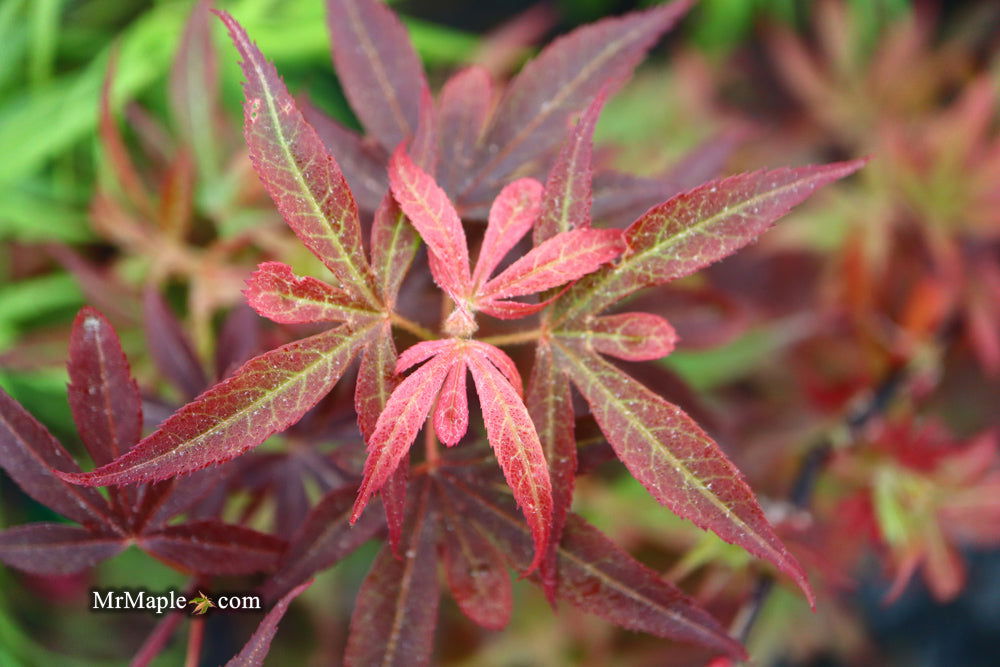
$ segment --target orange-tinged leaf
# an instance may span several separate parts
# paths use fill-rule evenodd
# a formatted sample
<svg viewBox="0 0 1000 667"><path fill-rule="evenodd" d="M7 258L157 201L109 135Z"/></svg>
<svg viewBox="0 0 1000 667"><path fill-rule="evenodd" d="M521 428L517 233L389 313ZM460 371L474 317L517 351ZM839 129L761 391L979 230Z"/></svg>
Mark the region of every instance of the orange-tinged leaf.
<svg viewBox="0 0 1000 667"><path fill-rule="evenodd" d="M220 150L222 146L220 131L225 116L219 97L217 52L212 41L210 8L211 0L198 0L191 12L185 26L170 74L170 100L172 117L185 145L193 148L200 177L210 179L217 178L221 160Z"/></svg>
<svg viewBox="0 0 1000 667"><path fill-rule="evenodd" d="M334 386L349 363L372 334L376 325L374 320L356 328L346 325L291 343L253 358L228 378L205 392L167 419L158 430L143 440L125 455L89 473L60 475L65 479L90 486L98 486L160 480L231 459L258 445L271 435L293 424Z"/></svg>
<svg viewBox="0 0 1000 667"><path fill-rule="evenodd" d="M690 274L731 254L752 241L776 221L822 186L851 174L864 164L864 159L850 162L753 172L713 181L674 197L648 211L626 230L625 239L628 248L617 263L577 283L556 305L553 314L553 324L595 313L640 289L665 283Z"/></svg>
<svg viewBox="0 0 1000 667"><path fill-rule="evenodd" d="M469 423L469 413L466 376L467 372L466 362L459 360L451 367L442 387L434 410L433 419L434 427L438 438L447 446L452 446L458 443L467 431Z"/></svg>
<svg viewBox="0 0 1000 667"><path fill-rule="evenodd" d="M502 260L530 230L539 215L542 193L542 185L534 179L524 178L513 182L504 187L494 201L489 211L487 227L473 276L473 284L477 286L488 280Z"/></svg>
<svg viewBox="0 0 1000 667"><path fill-rule="evenodd" d="M621 230L611 229L576 229L554 236L532 250L483 286L479 294L482 298L492 300L537 293L575 280L594 271L620 254L625 248Z"/></svg>
<svg viewBox="0 0 1000 667"><path fill-rule="evenodd" d="M153 209L149 192L139 173L129 153L112 112L111 103L111 89L115 74L117 56L113 54L102 87L100 103L99 132L102 147L117 180L119 189L126 199L130 203L142 214L152 217Z"/></svg>
<svg viewBox="0 0 1000 667"><path fill-rule="evenodd" d="M226 25L242 59L242 66L245 77L244 132L253 166L282 216L300 239L342 282L341 287L375 309L380 306L375 294L371 270L364 256L356 202L335 159L327 150L312 126L307 123L274 67L251 41L244 30L229 14L219 11L218 15Z"/></svg>
<svg viewBox="0 0 1000 667"><path fill-rule="evenodd" d="M457 301L468 293L471 281L469 260L465 233L458 215L447 196L430 175L415 164L401 145L392 156L389 166L390 186L395 199L427 245L432 257L431 269L436 283Z"/></svg>
<svg viewBox="0 0 1000 667"><path fill-rule="evenodd" d="M377 421L375 429L367 443L368 454L364 469L364 477L360 486L351 519L352 524L357 521L368 502L369 498L385 484L409 449L429 414L440 389L455 358L454 353L444 353L436 356L404 379L393 392Z"/></svg>
<svg viewBox="0 0 1000 667"><path fill-rule="evenodd" d="M289 266L280 262L265 262L249 277L244 294L250 306L260 315L279 323L291 324L369 319L379 314L360 304L348 293L312 277L296 276Z"/></svg>
<svg viewBox="0 0 1000 667"><path fill-rule="evenodd" d="M630 361L643 361L659 359L673 351L677 340L677 335L673 327L662 317L648 313L636 312L629 312L595 318L590 325L590 329L582 332L560 330L556 335L562 338L578 338L589 342L593 349L604 354Z"/></svg>
<svg viewBox="0 0 1000 667"><path fill-rule="evenodd" d="M740 471L732 464L714 441L686 414L592 352L555 338L557 361L586 399L598 424L619 457L633 475L660 502L677 514L768 561L793 578L812 603L813 595L802 567L779 540Z"/></svg>
<svg viewBox="0 0 1000 667"><path fill-rule="evenodd" d="M503 472L530 527L535 545L535 557L525 574L534 570L544 557L549 544L552 515L552 494L549 473L540 442L526 407L510 382L483 354L478 352L467 354L467 360L479 397L488 438Z"/></svg>

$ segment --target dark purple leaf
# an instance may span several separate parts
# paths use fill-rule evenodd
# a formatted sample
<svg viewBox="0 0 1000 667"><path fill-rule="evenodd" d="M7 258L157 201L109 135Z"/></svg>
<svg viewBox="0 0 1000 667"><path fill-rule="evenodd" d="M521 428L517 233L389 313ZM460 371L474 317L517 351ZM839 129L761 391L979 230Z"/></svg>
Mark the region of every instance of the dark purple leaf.
<svg viewBox="0 0 1000 667"><path fill-rule="evenodd" d="M480 140L478 169L471 173L460 191L474 201L478 201L476 196L489 192L520 167L549 151L563 140L569 116L582 110L606 84L618 85L628 76L654 42L686 12L692 3L688 0L677 1L645 11L607 19L581 28L556 40L523 69L504 94L493 117L493 121Z"/></svg>
<svg viewBox="0 0 1000 667"><path fill-rule="evenodd" d="M61 480L56 471L78 472L79 468L59 442L36 420L5 392L0 389L0 465L22 490L37 501L57 512L84 525L102 525L117 530L117 524L110 516L110 509L107 502L96 490L73 485Z"/></svg>
<svg viewBox="0 0 1000 667"><path fill-rule="evenodd" d="M174 567L205 575L236 575L272 571L276 566L287 545L283 540L248 528L212 520L202 520L163 528L157 531L143 535L137 542L142 549Z"/></svg>
<svg viewBox="0 0 1000 667"><path fill-rule="evenodd" d="M144 326L150 353L160 373L174 384L188 400L195 397L209 385L205 372L179 322L163 298L154 288L150 287L144 293L143 302Z"/></svg>
<svg viewBox="0 0 1000 667"><path fill-rule="evenodd" d="M79 572L119 553L128 545L122 536L94 533L84 527L54 523L33 523L0 531L0 561L24 571L42 575L63 575Z"/></svg>
<svg viewBox="0 0 1000 667"><path fill-rule="evenodd" d="M226 663L226 667L261 667L270 649L271 643L278 629L278 625L284 616L291 602L309 587L313 581L309 581L293 589L278 601L266 615L252 635L250 639L236 656Z"/></svg>
<svg viewBox="0 0 1000 667"><path fill-rule="evenodd" d="M141 398L116 333L104 316L94 309L88 307L81 310L74 322L70 342L68 369L70 379L68 399L81 439L96 464L103 465L129 450L141 437L142 416L141 411Z"/></svg>
<svg viewBox="0 0 1000 667"><path fill-rule="evenodd" d="M419 122L421 98L427 86L421 63L411 45L407 31L396 15L379 0L327 0L327 24L331 34L334 64L348 100L367 132L378 140L386 150L391 151L414 134Z"/></svg>
<svg viewBox="0 0 1000 667"><path fill-rule="evenodd" d="M396 666L418 666L430 664L440 593L437 577L436 522L429 506L429 485L426 480L414 499L407 521L403 559L397 559L387 545L381 550L360 589L352 616L344 663L348 667L365 667L369 665Z"/></svg>
<svg viewBox="0 0 1000 667"><path fill-rule="evenodd" d="M354 488L345 488L330 492L313 508L302 525L292 538L276 572L272 575L262 589L264 595L269 599L276 599L320 571L340 561L378 533L386 525L383 519L377 512L369 512L353 526L348 524L355 494Z"/></svg>

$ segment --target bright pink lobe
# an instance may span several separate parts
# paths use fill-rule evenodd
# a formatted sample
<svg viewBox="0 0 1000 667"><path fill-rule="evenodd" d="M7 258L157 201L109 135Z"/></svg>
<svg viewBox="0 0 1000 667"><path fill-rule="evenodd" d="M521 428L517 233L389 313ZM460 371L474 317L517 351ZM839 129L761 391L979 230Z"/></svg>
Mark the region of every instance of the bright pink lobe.
<svg viewBox="0 0 1000 667"><path fill-rule="evenodd" d="M541 311L554 301L558 296L558 294L538 303L526 303L514 301L496 300L487 300L478 302L476 306L478 311L500 319L518 319L532 315Z"/></svg>
<svg viewBox="0 0 1000 667"><path fill-rule="evenodd" d="M479 285L488 279L502 260L530 230L539 213L543 186L538 181L528 178L523 178L508 184L495 199L489 213L487 227L473 276L473 285Z"/></svg>
<svg viewBox="0 0 1000 667"><path fill-rule="evenodd" d="M337 321L346 321L373 316L378 314L356 301L351 295L324 282L308 276L304 277L297 276L288 265L278 262L261 263L248 280L244 294L250 306L260 315L278 323L291 324Z"/></svg>
<svg viewBox="0 0 1000 667"><path fill-rule="evenodd" d="M527 410L519 395L504 375L481 353L471 348L466 360L472 373L482 410L488 438L507 481L530 528L535 546L535 557L525 574L534 570L544 557L549 545L552 514L552 495L549 473L539 439Z"/></svg>
<svg viewBox="0 0 1000 667"><path fill-rule="evenodd" d="M480 292L483 298L493 300L535 293L573 281L593 271L618 256L626 247L620 230L608 229L576 229L556 236L546 241L515 262L499 275L487 283Z"/></svg>
<svg viewBox="0 0 1000 667"><path fill-rule="evenodd" d="M555 235L572 229L589 227L591 222L592 184L592 157L594 128L607 97L607 90L602 90L582 115L559 153L546 181L540 214L534 232L533 239L536 246Z"/></svg>
<svg viewBox="0 0 1000 667"><path fill-rule="evenodd" d="M659 359L673 352L677 339L677 335L673 327L662 317L648 313L632 312L599 317L595 319L590 329L588 337L594 349L608 355L631 361L643 361Z"/></svg>
<svg viewBox="0 0 1000 667"><path fill-rule="evenodd" d="M360 486L351 519L352 524L357 521L372 495L384 485L398 466L400 461L408 451L425 421L455 359L454 354L439 354L403 380L391 395L376 424L375 429L367 443L368 455L365 463L363 480Z"/></svg>
<svg viewBox="0 0 1000 667"><path fill-rule="evenodd" d="M251 41L242 27L226 12L216 12L226 25L243 59L242 66L245 77L244 132L254 169L285 220L304 244L342 281L342 288L356 296L363 303L378 308L379 302L374 292L372 272L363 254L357 205L336 161L328 151L312 126L308 124L274 68Z"/></svg>
<svg viewBox="0 0 1000 667"><path fill-rule="evenodd" d="M514 361L504 352L500 348L480 341L471 340L466 343L485 357L502 372L519 396L523 396L523 384L522 379Z"/></svg>
<svg viewBox="0 0 1000 667"><path fill-rule="evenodd" d="M389 166L390 185L395 198L425 242L435 261L430 265L436 283L458 301L468 293L471 281L469 261L465 234L459 217L447 196L430 175L415 165L401 145L391 158Z"/></svg>
<svg viewBox="0 0 1000 667"><path fill-rule="evenodd" d="M458 443L467 431L469 423L469 411L466 380L467 368L464 361L457 361L451 368L443 385L434 411L433 420L435 431L439 439L447 446L453 446Z"/></svg>
<svg viewBox="0 0 1000 667"><path fill-rule="evenodd" d="M403 353L399 355L395 370L397 374L405 371L411 367L439 354L445 350L453 347L457 344L455 339L439 339L430 341L422 341L406 349Z"/></svg>

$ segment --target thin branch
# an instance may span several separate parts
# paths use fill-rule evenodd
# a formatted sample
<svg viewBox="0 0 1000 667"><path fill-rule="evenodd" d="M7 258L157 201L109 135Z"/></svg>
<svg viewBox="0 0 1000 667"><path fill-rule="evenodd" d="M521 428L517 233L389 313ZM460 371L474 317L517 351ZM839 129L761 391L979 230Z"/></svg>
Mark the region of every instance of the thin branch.
<svg viewBox="0 0 1000 667"><path fill-rule="evenodd" d="M204 637L204 618L192 619L190 626L188 642L185 663L185 667L198 667L201 661L201 653Z"/></svg>
<svg viewBox="0 0 1000 667"><path fill-rule="evenodd" d="M802 459L788 495L788 501L798 510L808 510L819 479L835 449L848 446L858 439L862 431L878 417L884 414L902 391L915 369L927 361L922 355L916 355L905 362L892 366L874 389L847 411L841 421L807 449ZM731 626L731 634L742 643L746 644L755 624L775 585L774 577L769 574L762 574L757 579L752 595L737 614ZM942 327L936 339L938 350L943 350L954 335L957 323L952 319Z"/></svg>
<svg viewBox="0 0 1000 667"><path fill-rule="evenodd" d="M481 342L487 343L495 346L524 344L536 341L542 336L542 329L532 329L518 332L481 338Z"/></svg>
<svg viewBox="0 0 1000 667"><path fill-rule="evenodd" d="M434 340L440 337L433 332L433 331L397 313L393 312L390 316L392 324L406 331L423 340Z"/></svg>

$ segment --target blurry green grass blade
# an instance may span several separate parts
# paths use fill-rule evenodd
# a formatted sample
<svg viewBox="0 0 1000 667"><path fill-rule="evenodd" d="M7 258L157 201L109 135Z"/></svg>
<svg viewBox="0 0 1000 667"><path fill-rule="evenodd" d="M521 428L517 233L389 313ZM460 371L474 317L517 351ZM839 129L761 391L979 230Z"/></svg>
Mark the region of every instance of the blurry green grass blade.
<svg viewBox="0 0 1000 667"><path fill-rule="evenodd" d="M0 108L0 153L5 157L0 163L0 183L9 183L24 177L50 158L87 133L95 130L97 116L97 101L107 62L106 53L81 72L56 78L43 88L20 96ZM165 3L150 10L128 28L121 37L121 50L115 88L115 98L132 97L164 72L169 62L186 10L182 3Z"/></svg>
<svg viewBox="0 0 1000 667"><path fill-rule="evenodd" d="M429 66L442 66L462 64L468 61L478 44L478 38L471 34L436 24L404 17L404 22L408 29L412 40L417 51L424 63Z"/></svg>
<svg viewBox="0 0 1000 667"><path fill-rule="evenodd" d="M57 240L67 242L80 242L90 240L93 236L90 230L85 210L71 202L60 201L47 195L31 192L23 188L12 187L0 187L0 240L12 240L32 242Z"/></svg>
<svg viewBox="0 0 1000 667"><path fill-rule="evenodd" d="M765 329L751 330L736 340L724 346L705 350L677 351L664 359L662 363L676 372L696 390L704 391L744 376L757 367L774 359L775 350L783 344L781 337L774 332Z"/></svg>
<svg viewBox="0 0 1000 667"><path fill-rule="evenodd" d="M99 91L107 64L108 49L82 71L54 78L45 86L10 99L0 109L0 151L5 157L0 163L0 184L19 180L87 134L95 131ZM319 2L265 3L247 0L230 8L269 57L279 62L329 63L329 39L325 28L323 4ZM159 3L131 24L120 37L120 54L113 94L113 100L130 99L164 74L170 65L189 7L186 2ZM475 45L476 38L457 31L425 23L408 21L419 51L429 63L454 63L463 59ZM231 81L240 79L235 72L236 58L224 57L224 71Z"/></svg>
<svg viewBox="0 0 1000 667"><path fill-rule="evenodd" d="M62 10L63 0L34 0L31 4L31 16L30 20L31 46L29 61L30 79L33 87L38 88L47 82L52 77L56 49L60 15Z"/></svg>
<svg viewBox="0 0 1000 667"><path fill-rule="evenodd" d="M67 443L74 441L77 433L67 399L68 374L63 367L35 369L29 372L16 372L0 370L0 387L16 400L31 414L50 430L54 436L62 442Z"/></svg>
<svg viewBox="0 0 1000 667"><path fill-rule="evenodd" d="M755 3L749 0L703 0L696 6L693 33L694 41L704 49L712 53L726 52L741 42L751 32L755 15Z"/></svg>
<svg viewBox="0 0 1000 667"><path fill-rule="evenodd" d="M19 20L26 4L26 0L1 0L0 5L0 63L4 63L0 70L0 91L13 80L14 76L20 69L20 62L24 55L28 45L28 37L26 33L21 27Z"/></svg>
<svg viewBox="0 0 1000 667"><path fill-rule="evenodd" d="M83 297L75 280L71 275L63 273L56 273L0 286L0 324L16 324L31 320L44 320L45 314L82 305Z"/></svg>

